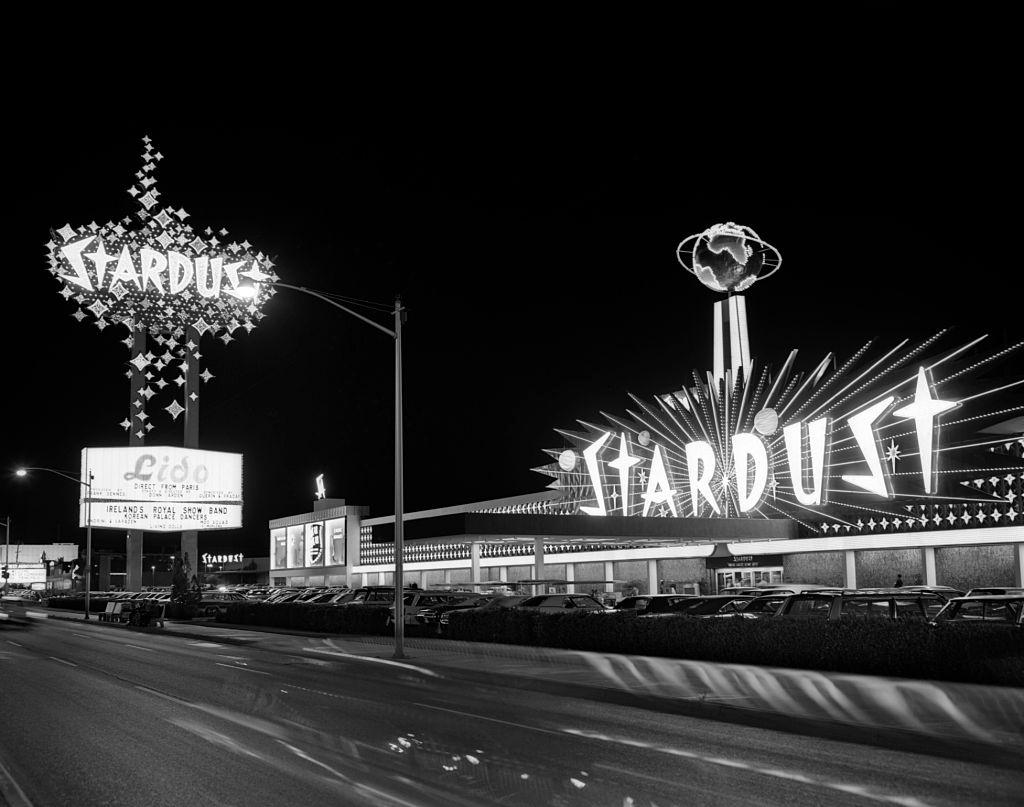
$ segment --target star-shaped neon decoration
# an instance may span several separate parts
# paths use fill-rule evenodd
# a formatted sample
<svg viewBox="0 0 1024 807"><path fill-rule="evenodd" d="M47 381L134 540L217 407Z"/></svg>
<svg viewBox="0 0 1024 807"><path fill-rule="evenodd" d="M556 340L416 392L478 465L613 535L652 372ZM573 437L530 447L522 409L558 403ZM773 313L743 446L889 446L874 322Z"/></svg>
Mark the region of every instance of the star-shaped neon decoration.
<svg viewBox="0 0 1024 807"><path fill-rule="evenodd" d="M895 473L896 467L896 463L901 457L900 447L891 439L888 447L886 447L885 456L886 461L891 463L893 473Z"/></svg>
<svg viewBox="0 0 1024 807"><path fill-rule="evenodd" d="M933 397L924 367L919 367L914 402L893 412L893 416L905 419L914 419L916 428L923 480L926 493L932 493L932 449L935 421L938 415L957 406L957 402L939 400Z"/></svg>
<svg viewBox="0 0 1024 807"><path fill-rule="evenodd" d="M620 441L619 452L616 458L608 462L609 466L616 469L619 473L620 485L623 501L623 511L624 513L628 505L629 477L631 467L639 463L640 459L629 454L629 443L625 431L620 434Z"/></svg>

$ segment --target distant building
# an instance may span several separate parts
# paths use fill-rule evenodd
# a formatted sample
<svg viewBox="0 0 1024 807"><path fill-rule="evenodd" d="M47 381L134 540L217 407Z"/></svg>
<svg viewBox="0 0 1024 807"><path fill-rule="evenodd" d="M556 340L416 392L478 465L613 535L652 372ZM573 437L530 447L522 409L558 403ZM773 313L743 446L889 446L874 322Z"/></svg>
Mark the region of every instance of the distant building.
<svg viewBox="0 0 1024 807"><path fill-rule="evenodd" d="M72 579L79 555L79 545L72 543L35 544L22 544L0 544L0 556L10 575L6 582L10 586L44 588L71 588L73 584ZM56 568L56 563L59 559L70 565L68 571L64 572ZM55 585L47 585L51 578ZM85 569L78 569L80 574Z"/></svg>

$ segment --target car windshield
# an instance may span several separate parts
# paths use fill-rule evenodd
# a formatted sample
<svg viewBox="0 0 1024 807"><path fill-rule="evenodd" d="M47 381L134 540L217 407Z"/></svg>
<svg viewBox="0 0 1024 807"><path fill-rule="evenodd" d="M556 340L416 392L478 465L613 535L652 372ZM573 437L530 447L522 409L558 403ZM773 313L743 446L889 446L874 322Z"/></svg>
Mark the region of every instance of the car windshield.
<svg viewBox="0 0 1024 807"><path fill-rule="evenodd" d="M785 601L785 597L758 597L747 603L741 610L744 613L775 613L781 604Z"/></svg>

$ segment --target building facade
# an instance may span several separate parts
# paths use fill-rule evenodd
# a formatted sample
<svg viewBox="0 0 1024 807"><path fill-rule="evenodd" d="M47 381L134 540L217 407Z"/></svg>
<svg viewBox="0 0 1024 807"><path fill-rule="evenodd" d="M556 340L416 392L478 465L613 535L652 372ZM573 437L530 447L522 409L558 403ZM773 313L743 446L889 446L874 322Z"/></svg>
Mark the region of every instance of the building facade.
<svg viewBox="0 0 1024 807"><path fill-rule="evenodd" d="M713 371L692 373L679 389L645 398L629 394L623 414L601 413L570 430L556 429L561 445L545 450L549 463L533 469L547 478L547 489L535 494L406 514L404 567L407 583L482 587L531 579L571 590L718 590L729 585L785 581L861 587L891 585L896 581L967 588L984 585L1021 585L1024 574L1024 383L1019 370L1023 342L990 346L984 336L955 342L947 329L921 340L879 346L872 339L845 361L828 352L821 360L801 368L795 349L774 367L751 357L744 299L733 295L715 306ZM292 585L387 584L394 571L393 520L369 517L364 509L323 501L310 512L270 522L271 582Z"/></svg>

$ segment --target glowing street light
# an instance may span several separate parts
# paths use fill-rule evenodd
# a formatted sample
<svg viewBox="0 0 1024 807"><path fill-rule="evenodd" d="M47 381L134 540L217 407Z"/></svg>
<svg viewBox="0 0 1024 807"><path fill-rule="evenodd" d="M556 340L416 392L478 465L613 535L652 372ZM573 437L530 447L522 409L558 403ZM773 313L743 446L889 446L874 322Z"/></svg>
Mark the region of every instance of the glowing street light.
<svg viewBox="0 0 1024 807"><path fill-rule="evenodd" d="M94 477L93 473L87 469L87 481L59 470L43 467L28 467L17 469L15 473L19 477L26 477L29 471L40 471L54 474L87 488L86 511L87 545L86 555L84 608L85 612L84 616L87 621L90 617L91 563L92 529L91 516L92 484Z"/></svg>
<svg viewBox="0 0 1024 807"><path fill-rule="evenodd" d="M402 349L402 323L406 314L399 297L395 298L393 311L394 329L390 329L354 311L325 293L299 286L273 281L270 275L245 273L254 280L241 282L234 293L239 297L265 301L267 295L263 287L291 289L317 298L347 313L392 338L395 345L395 571L394 576L395 598L395 617L394 658L404 658L404 578L403 573L404 543L403 444Z"/></svg>

